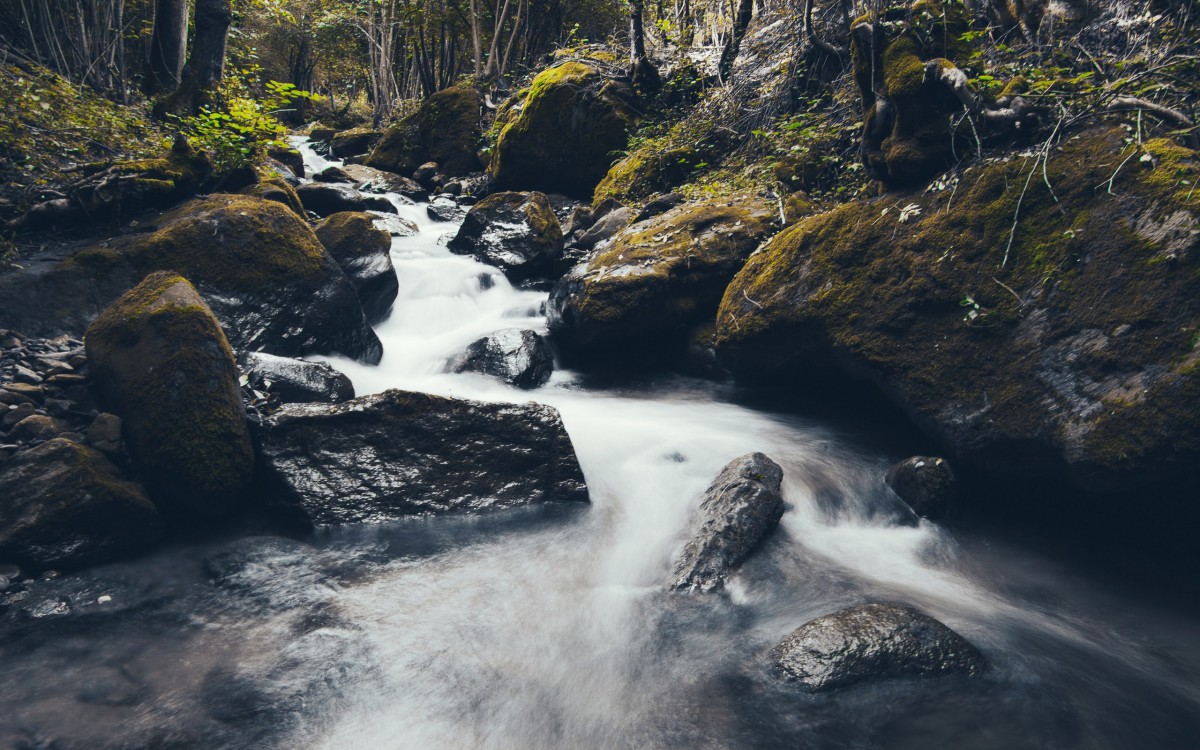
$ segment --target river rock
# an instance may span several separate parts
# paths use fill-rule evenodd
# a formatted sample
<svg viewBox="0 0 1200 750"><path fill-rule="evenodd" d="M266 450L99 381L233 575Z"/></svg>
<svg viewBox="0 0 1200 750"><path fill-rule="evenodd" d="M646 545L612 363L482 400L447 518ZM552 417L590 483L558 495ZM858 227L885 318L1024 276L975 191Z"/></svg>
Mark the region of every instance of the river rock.
<svg viewBox="0 0 1200 750"><path fill-rule="evenodd" d="M448 246L452 252L471 255L483 263L497 267L512 281L517 282L545 274L556 256L562 252L563 236L557 217L547 197L541 193L502 192L494 194L471 207L457 233Z"/></svg>
<svg viewBox="0 0 1200 750"><path fill-rule="evenodd" d="M340 170L355 186L360 191L379 193L396 193L415 201L422 201L428 199L428 191L415 181L400 175L363 165L344 165Z"/></svg>
<svg viewBox="0 0 1200 750"><path fill-rule="evenodd" d="M60 420L41 414L33 414L17 422L12 428L10 435L11 439L19 441L46 441L68 430L68 426Z"/></svg>
<svg viewBox="0 0 1200 750"><path fill-rule="evenodd" d="M741 563L777 525L784 512L784 502L781 494L782 468L762 453L751 453L733 460L718 475L706 490L700 508L697 528L673 565L673 590L708 592L721 589L730 571Z"/></svg>
<svg viewBox="0 0 1200 750"><path fill-rule="evenodd" d="M386 130L366 160L366 166L405 175L411 174L426 162L437 162L443 172L453 175L463 175L481 169L478 150L482 135L484 100L483 92L473 84L463 82L439 91L425 100L417 111Z"/></svg>
<svg viewBox="0 0 1200 750"><path fill-rule="evenodd" d="M316 182L325 183L352 183L353 179L340 167L332 165L314 174L312 179Z"/></svg>
<svg viewBox="0 0 1200 750"><path fill-rule="evenodd" d="M102 413L97 415L91 423L87 431L87 440L89 445L99 451L109 456L115 456L121 454L122 442L122 424L120 418L114 414L108 413Z"/></svg>
<svg viewBox="0 0 1200 750"><path fill-rule="evenodd" d="M242 189L239 193L281 203L291 209L297 216L302 218L306 216L305 210L298 196L294 187L282 178L278 177L273 177L260 180L254 184Z"/></svg>
<svg viewBox="0 0 1200 750"><path fill-rule="evenodd" d="M624 230L584 264L579 265L555 284L549 300L548 319L553 339L569 356L585 361L605 361L616 355L627 357L634 351L661 354L684 349L691 328L712 319L726 285L771 230L776 211L767 203L757 199L722 199L680 207Z"/></svg>
<svg viewBox="0 0 1200 750"><path fill-rule="evenodd" d="M907 606L877 603L853 607L814 619L792 632L770 653L774 668L785 679L813 692L823 692L886 679L923 677L946 674L977 675L987 670L987 662L977 648L942 623Z"/></svg>
<svg viewBox="0 0 1200 750"><path fill-rule="evenodd" d="M427 214L431 219L441 222L454 222L462 220L467 212L451 195L441 194L434 197L426 207Z"/></svg>
<svg viewBox="0 0 1200 750"><path fill-rule="evenodd" d="M278 488L281 501L315 526L387 521L417 515L500 510L542 502L587 502L587 489L574 450L557 412L544 405L483 403L393 390L335 405L288 404L264 421L260 435L263 466Z"/></svg>
<svg viewBox="0 0 1200 750"><path fill-rule="evenodd" d="M336 134L329 140L331 154L338 159L343 159L368 153L382 135L380 131L367 128L353 128Z"/></svg>
<svg viewBox="0 0 1200 750"><path fill-rule="evenodd" d="M627 148L627 130L636 117L632 104L635 95L627 83L605 79L597 68L579 61L569 61L546 69L537 75L521 99L498 111L496 126L499 136L488 170L501 190L537 190L590 200L593 190L607 172L612 161L612 152Z"/></svg>
<svg viewBox="0 0 1200 750"><path fill-rule="evenodd" d="M459 356L451 360L447 368L450 372L475 372L496 377L513 386L524 389L538 388L550 378L553 368L553 354L547 342L534 331L517 329L506 329L476 340Z"/></svg>
<svg viewBox="0 0 1200 750"><path fill-rule="evenodd" d="M87 357L103 399L121 419L126 444L161 507L189 515L221 516L237 508L252 478L255 460L246 426L235 362L230 347L215 317L193 287L182 276L157 271L104 311L87 331Z"/></svg>
<svg viewBox="0 0 1200 750"><path fill-rule="evenodd" d="M398 292L398 279L390 256L391 238L389 232L376 228L372 214L356 212L335 213L315 226L315 233L330 255L337 261L354 285L368 322L374 324L385 318L390 310Z"/></svg>
<svg viewBox="0 0 1200 750"><path fill-rule="evenodd" d="M242 355L241 362L252 387L265 389L284 402L339 402L354 399L354 388L348 377L327 364L286 358L263 353L250 352Z"/></svg>
<svg viewBox="0 0 1200 750"><path fill-rule="evenodd" d="M0 275L0 318L36 336L83 331L101 310L154 270L174 270L192 281L220 321L231 342L240 350L263 350L283 356L337 353L371 363L378 362L383 349L367 323L353 285L303 220L279 203L248 196L218 194L188 203L157 218L156 231L125 237L77 252L62 262L31 263L27 270Z"/></svg>
<svg viewBox="0 0 1200 750"><path fill-rule="evenodd" d="M335 213L347 211L360 211L373 210L388 213L396 213L397 209L388 199L378 196L364 195L351 186L343 184L317 183L308 183L297 188L296 192L305 209L319 216L328 216Z"/></svg>
<svg viewBox="0 0 1200 750"><path fill-rule="evenodd" d="M597 245L610 239L633 222L635 211L631 208L622 206L606 214L598 219L571 244L575 247L587 250L594 249Z"/></svg>
<svg viewBox="0 0 1200 750"><path fill-rule="evenodd" d="M721 362L743 381L762 380L824 390L852 379L878 388L956 458L1002 475L1065 480L1084 490L1115 492L1157 481L1195 481L1200 463L1200 367L1194 331L1200 330L1200 208L1175 186L1200 177L1200 154L1165 139L1149 139L1137 168L1115 169L1127 157L1124 130L1105 128L1067 138L1026 192L1022 190L1029 170L1016 160L980 165L958 189L951 212L931 192L854 202L792 224L752 257L726 291L717 320L716 346ZM896 205L910 206L901 221Z"/></svg>
<svg viewBox="0 0 1200 750"><path fill-rule="evenodd" d="M904 501L918 516L935 520L945 515L953 498L956 484L954 475L948 462L941 458L922 456L914 456L893 465L887 473L886 482L900 499Z"/></svg>
<svg viewBox="0 0 1200 750"><path fill-rule="evenodd" d="M68 440L56 438L23 452L4 464L0 474L0 559L38 567L72 567L100 562L155 544L162 537L163 528L156 509L140 486L123 478L115 466L98 452Z"/></svg>

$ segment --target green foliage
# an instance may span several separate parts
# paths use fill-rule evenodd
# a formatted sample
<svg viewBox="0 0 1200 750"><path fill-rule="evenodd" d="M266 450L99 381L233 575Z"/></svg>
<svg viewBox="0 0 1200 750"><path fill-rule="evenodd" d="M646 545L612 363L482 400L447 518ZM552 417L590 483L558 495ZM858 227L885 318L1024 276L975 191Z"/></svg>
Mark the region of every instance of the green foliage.
<svg viewBox="0 0 1200 750"><path fill-rule="evenodd" d="M277 115L295 101L320 99L316 95L299 89L293 84L271 80L262 85L260 94L255 94L251 87L257 68L233 69L222 82L217 98L223 105L202 107L200 114L180 119L179 125L197 147L210 152L217 172L226 172L261 162L268 147L287 145L279 139L288 132Z"/></svg>

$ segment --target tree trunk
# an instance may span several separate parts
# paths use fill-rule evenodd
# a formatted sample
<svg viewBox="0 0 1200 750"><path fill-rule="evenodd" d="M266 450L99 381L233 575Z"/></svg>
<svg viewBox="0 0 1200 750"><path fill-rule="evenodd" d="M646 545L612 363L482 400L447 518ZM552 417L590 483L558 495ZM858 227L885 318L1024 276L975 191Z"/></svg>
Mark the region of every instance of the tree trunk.
<svg viewBox="0 0 1200 750"><path fill-rule="evenodd" d="M719 72L722 80L727 80L731 74L734 61L739 51L740 44L753 17L754 0L739 0L731 35L722 53L719 65Z"/></svg>
<svg viewBox="0 0 1200 750"><path fill-rule="evenodd" d="M155 14L148 63L148 74L144 83L144 89L147 95L168 94L174 92L179 86L185 61L188 9L187 0L158 0L155 7Z"/></svg>
<svg viewBox="0 0 1200 750"><path fill-rule="evenodd" d="M228 32L232 19L230 0L195 0L195 31L191 53L184 67L181 82L176 92L155 106L154 115L161 117L166 114L185 116L195 114L203 106L211 101L211 94L219 85L223 75Z"/></svg>
<svg viewBox="0 0 1200 750"><path fill-rule="evenodd" d="M646 58L643 22L644 0L630 0L630 33L631 55L631 65L636 66Z"/></svg>

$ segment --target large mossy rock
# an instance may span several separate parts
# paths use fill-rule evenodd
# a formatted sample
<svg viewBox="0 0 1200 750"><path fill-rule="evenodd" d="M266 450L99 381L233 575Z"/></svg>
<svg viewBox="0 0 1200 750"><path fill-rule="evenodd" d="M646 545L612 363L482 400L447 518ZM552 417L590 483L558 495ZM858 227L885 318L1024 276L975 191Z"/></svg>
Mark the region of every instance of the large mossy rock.
<svg viewBox="0 0 1200 750"><path fill-rule="evenodd" d="M1111 489L1137 482L1195 473L1200 460L1200 376L1195 333L1200 327L1200 193L1190 189L1200 174L1200 155L1161 139L1128 147L1121 129L1090 131L1068 139L1045 166L1033 159L1014 159L972 168L959 175L957 189L848 204L828 213L803 219L775 237L749 261L725 293L717 320L717 348L723 363L742 378L828 386L858 375L874 382L928 432L944 441L956 456L1004 473L1066 475L1085 488Z"/></svg>
<svg viewBox="0 0 1200 750"><path fill-rule="evenodd" d="M188 202L156 219L150 232L118 238L101 246L87 248L61 262L32 263L27 270L0 275L0 321L30 334L47 336L82 332L100 311L152 271L175 270L193 283L217 316L233 346L242 351L266 351L283 356L336 353L371 363L379 362L382 346L368 325L353 285L305 222L282 203L250 196L217 194Z"/></svg>
<svg viewBox="0 0 1200 750"><path fill-rule="evenodd" d="M593 190L609 170L615 152L626 148L628 129L635 117L631 104L633 92L627 85L605 79L596 68L581 62L571 61L546 69L535 78L521 102L502 115L508 119L501 127L489 170L500 188L506 190L538 190L591 200Z"/></svg>
<svg viewBox="0 0 1200 750"><path fill-rule="evenodd" d="M553 262L563 249L563 232L550 201L543 193L500 192L492 195L471 207L457 233L447 246L452 252L471 255L483 263L497 267L514 283L547 274Z"/></svg>
<svg viewBox="0 0 1200 750"><path fill-rule="evenodd" d="M331 154L338 159L345 159L349 157L358 156L368 153L381 137L380 131L367 128L352 128L352 129L336 133L329 141Z"/></svg>
<svg viewBox="0 0 1200 750"><path fill-rule="evenodd" d="M704 493L695 530L674 563L672 589L682 591L711 592L722 588L731 570L740 564L778 524L785 510L781 490L783 472L780 466L762 453L752 453L735 459L725 466Z"/></svg>
<svg viewBox="0 0 1200 750"><path fill-rule="evenodd" d="M160 507L185 515L224 516L238 507L252 479L255 458L245 420L234 356L217 320L188 280L168 272L153 273L104 311L87 331L86 348L89 366L104 401L122 419L125 441Z"/></svg>
<svg viewBox="0 0 1200 750"><path fill-rule="evenodd" d="M976 647L942 623L907 606L878 603L853 607L817 618L796 629L772 651L771 658L776 672L786 680L812 692L824 692L882 680L958 674L969 677L983 673L989 665Z"/></svg>
<svg viewBox="0 0 1200 750"><path fill-rule="evenodd" d="M573 358L598 361L616 352L653 349L660 353L683 346L692 327L711 321L727 284L772 229L776 211L766 200L752 199L722 199L682 206L623 230L593 258L575 268L555 285L550 296L548 318L553 339Z"/></svg>
<svg viewBox="0 0 1200 750"><path fill-rule="evenodd" d="M432 161L437 163L441 172L448 175L463 175L483 168L477 155L482 135L481 123L484 100L481 90L467 83L461 83L438 92L427 99L418 110L384 132L365 162L367 166L408 176L424 163Z"/></svg>
<svg viewBox="0 0 1200 750"><path fill-rule="evenodd" d="M69 440L56 438L16 455L0 469L0 560L40 568L76 567L105 561L158 543L164 532L157 510L140 486L123 478L115 466L97 451Z"/></svg>
<svg viewBox="0 0 1200 750"><path fill-rule="evenodd" d="M373 215L363 212L341 212L329 216L315 227L316 236L349 277L357 292L368 322L373 324L386 317L398 293L399 284L390 255L391 237L389 232L375 227Z"/></svg>
<svg viewBox="0 0 1200 750"><path fill-rule="evenodd" d="M288 404L265 421L259 434L264 467L280 489L283 502L315 526L379 522L419 515L490 511L548 502L586 502L589 496L574 450L557 411L544 405L483 403L393 390L339 404Z"/></svg>

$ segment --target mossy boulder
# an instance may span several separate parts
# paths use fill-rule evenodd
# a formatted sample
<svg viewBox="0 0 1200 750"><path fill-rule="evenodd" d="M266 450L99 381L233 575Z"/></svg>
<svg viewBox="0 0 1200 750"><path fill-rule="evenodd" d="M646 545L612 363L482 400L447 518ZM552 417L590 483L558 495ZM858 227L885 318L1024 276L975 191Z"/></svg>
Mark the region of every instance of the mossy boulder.
<svg viewBox="0 0 1200 750"><path fill-rule="evenodd" d="M341 212L328 217L316 226L315 233L328 252L342 268L353 283L368 321L373 324L383 319L390 310L398 291L398 281L390 255L391 237L389 232L376 228L373 215L363 212Z"/></svg>
<svg viewBox="0 0 1200 750"><path fill-rule="evenodd" d="M596 206L607 199L614 198L625 201L642 201L682 184L704 159L691 146L681 146L653 152L642 150L635 151L613 165L595 189L593 202Z"/></svg>
<svg viewBox="0 0 1200 750"><path fill-rule="evenodd" d="M240 193L280 203L288 207L299 217L306 217L306 212L295 189L285 180L281 177L263 177L256 183L242 189Z"/></svg>
<svg viewBox="0 0 1200 750"><path fill-rule="evenodd" d="M39 569L73 567L103 562L158 543L164 532L159 514L141 486L122 477L117 467L95 450L63 438L55 438L21 453L5 464L0 472L0 559Z"/></svg>
<svg viewBox="0 0 1200 750"><path fill-rule="evenodd" d="M594 257L574 269L555 285L550 296L548 318L553 339L572 357L587 360L606 358L613 354L652 350L660 354L684 348L690 328L712 320L724 289L759 244L771 233L776 210L765 200L744 197L684 205L630 227L613 237Z"/></svg>
<svg viewBox="0 0 1200 750"><path fill-rule="evenodd" d="M422 164L431 161L437 162L442 173L449 175L463 175L483 168L477 155L482 135L481 116L484 106L483 93L470 83L461 83L436 93L427 99L418 110L384 132L364 163L368 166L408 176Z"/></svg>
<svg viewBox="0 0 1200 750"><path fill-rule="evenodd" d="M1120 129L1089 131L1066 140L1045 165L1033 159L1002 160L961 172L946 191L851 203L789 226L749 261L725 293L717 320L717 348L723 362L743 378L833 385L852 375L872 380L929 433L941 439L956 457L1002 472L1066 477L1085 488L1107 489L1194 473L1200 464L1200 364L1196 331L1200 329L1200 194L1190 189L1200 174L1200 155L1163 139L1128 145Z"/></svg>
<svg viewBox="0 0 1200 750"><path fill-rule="evenodd" d="M961 38L970 25L961 6L939 0L918 0L905 11L891 10L884 18L858 19L852 32L854 73L862 95L864 128L861 147L863 161L869 175L893 189L914 186L951 166L956 150L970 149L969 127L959 133L952 125L952 115L961 113L962 104L935 76L927 75L927 64L948 65L967 52Z"/></svg>
<svg viewBox="0 0 1200 750"><path fill-rule="evenodd" d="M553 207L544 193L503 192L494 194L471 207L457 233L448 246L452 252L472 255L483 263L498 267L511 281L518 282L548 274L553 262L563 249L563 233Z"/></svg>
<svg viewBox="0 0 1200 750"><path fill-rule="evenodd" d="M105 403L121 418L126 443L160 507L184 516L223 516L238 508L253 477L254 455L246 425L234 355L212 311L186 279L170 272L154 272L103 312L88 330L85 342L89 366Z"/></svg>
<svg viewBox="0 0 1200 750"><path fill-rule="evenodd" d="M368 128L355 128L337 133L329 140L331 155L340 159L367 154L378 141L382 135L380 131Z"/></svg>
<svg viewBox="0 0 1200 750"><path fill-rule="evenodd" d="M615 153L626 149L629 127L636 118L631 104L634 94L628 85L605 79L597 69L582 62L571 61L546 69L535 78L520 104L513 107L499 133L489 170L500 188L506 190L536 190L590 199L594 189L609 170Z"/></svg>
<svg viewBox="0 0 1200 750"><path fill-rule="evenodd" d="M304 221L280 203L250 196L218 194L187 203L157 219L157 231L112 241L111 246L85 249L41 281L45 290L64 295L74 287L66 281L81 275L89 286L89 298L112 300L146 274L156 270L174 270L192 281L215 313L238 350L263 350L283 356L334 352L370 362L378 362L383 350L369 327L353 285Z"/></svg>

